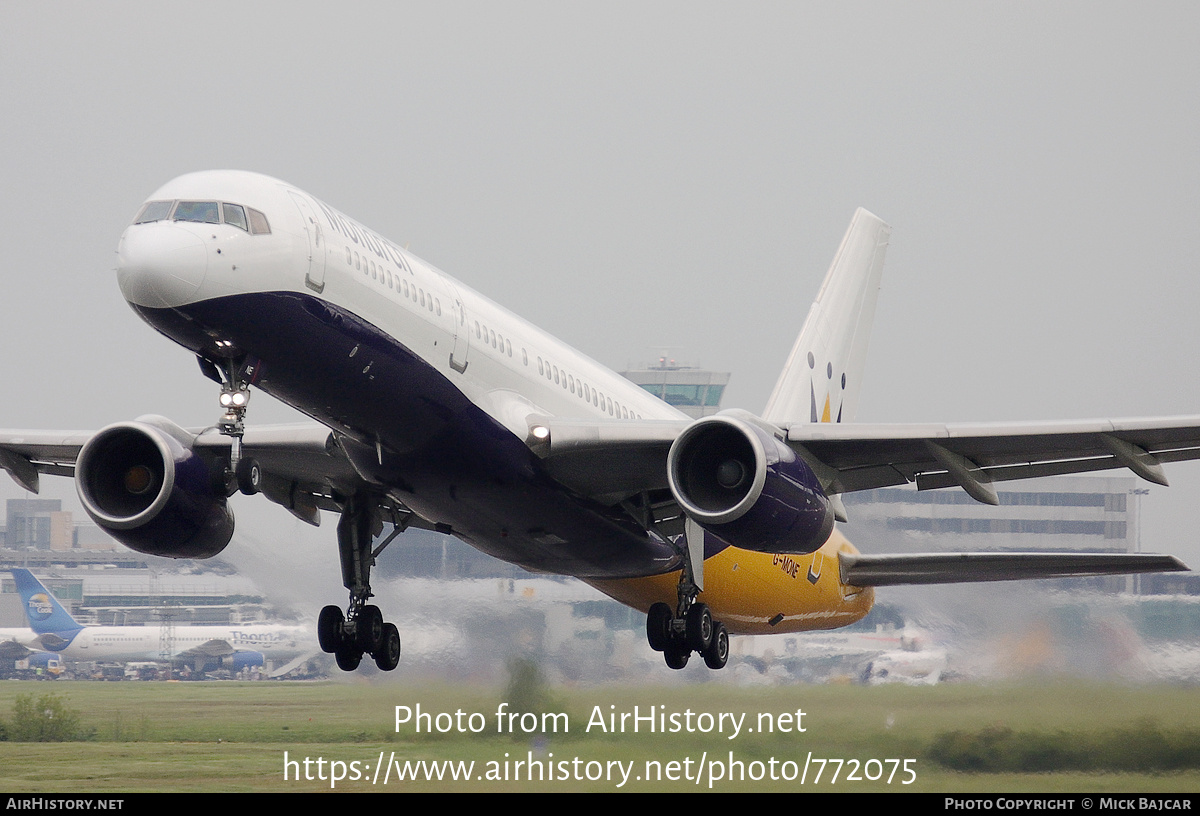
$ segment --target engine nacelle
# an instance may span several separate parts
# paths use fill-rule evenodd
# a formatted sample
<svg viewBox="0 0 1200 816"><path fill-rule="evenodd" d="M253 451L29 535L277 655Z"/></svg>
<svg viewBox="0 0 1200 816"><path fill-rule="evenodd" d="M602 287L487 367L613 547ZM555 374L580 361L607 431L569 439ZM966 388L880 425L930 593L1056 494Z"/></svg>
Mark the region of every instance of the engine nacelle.
<svg viewBox="0 0 1200 816"><path fill-rule="evenodd" d="M192 435L162 417L146 416L135 421L112 424L98 432L83 446L76 463L76 489L86 511L97 524L124 545L144 554L180 558L208 558L221 552L232 538L234 517L213 474L217 464L207 462L192 449Z"/></svg>
<svg viewBox="0 0 1200 816"><path fill-rule="evenodd" d="M668 455L668 482L675 499L690 519L734 546L759 552L805 554L816 551L828 538L834 523L833 511L815 476L806 463L751 415L738 416L726 413L699 419L676 438Z"/></svg>
<svg viewBox="0 0 1200 816"><path fill-rule="evenodd" d="M244 651L235 653L221 663L226 664L235 672L239 672L247 668L262 667L265 663L264 654L257 651Z"/></svg>

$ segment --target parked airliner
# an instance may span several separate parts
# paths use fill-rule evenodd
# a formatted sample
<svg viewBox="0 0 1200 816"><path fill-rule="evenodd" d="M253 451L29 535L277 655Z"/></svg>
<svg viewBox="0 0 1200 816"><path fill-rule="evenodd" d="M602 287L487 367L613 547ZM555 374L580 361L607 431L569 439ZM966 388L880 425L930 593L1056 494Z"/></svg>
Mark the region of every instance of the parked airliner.
<svg viewBox="0 0 1200 816"><path fill-rule="evenodd" d="M960 487L979 501L996 504L995 481L1121 467L1165 485L1161 463L1200 457L1200 417L995 426L857 424L853 422L890 228L864 209L856 212L763 413L732 410L694 420L309 194L278 180L243 171L210 171L177 177L149 197L119 241L117 282L139 317L196 355L202 372L219 385L221 414L213 428L188 431L157 415L113 424L96 432L0 432L0 466L34 492L41 473L73 475L85 510L107 532L139 552L176 557L209 557L225 548L235 528L226 500L235 490L262 494L307 522L319 525L321 509L341 514L336 537L349 608L325 607L318 622L319 643L350 671L369 653L383 670L394 669L400 657L400 634L371 603L370 569L378 552L410 525L443 531L526 569L575 576L647 614L647 639L672 668L682 668L694 651L713 669L726 665L729 634L830 629L859 620L872 608L874 586L1187 569L1173 557L1135 554L1000 554L860 555L834 523L847 520L841 493L915 481L918 489ZM316 420L312 425L256 427L245 422L251 387L275 396Z"/></svg>
<svg viewBox="0 0 1200 816"><path fill-rule="evenodd" d="M149 661L185 663L202 672L206 665L215 664L235 670L251 666L262 666L266 659L278 665L314 652L309 633L299 626L255 622L234 626L212 625L184 625L170 627L166 641L161 626L85 626L77 622L50 591L28 569L11 569L34 638L23 642L28 648L53 653L72 661L122 662Z"/></svg>

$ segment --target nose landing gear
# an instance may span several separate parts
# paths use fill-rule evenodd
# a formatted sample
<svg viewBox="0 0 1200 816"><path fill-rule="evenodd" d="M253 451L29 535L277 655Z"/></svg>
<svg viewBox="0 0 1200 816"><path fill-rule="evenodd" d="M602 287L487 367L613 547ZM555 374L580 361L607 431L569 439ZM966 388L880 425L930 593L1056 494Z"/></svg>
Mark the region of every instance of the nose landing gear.
<svg viewBox="0 0 1200 816"><path fill-rule="evenodd" d="M262 473L258 462L252 458L242 458L242 446L245 429L245 417L250 397L249 384L256 374L257 363L248 361L246 355L236 355L221 359L219 365L203 357L198 357L203 373L221 385L219 403L224 412L217 422L217 428L222 435L230 437L231 441L229 462L223 476L226 495L232 495L236 489L249 496L258 493L261 486ZM226 344L220 349L233 354L233 346L226 341L220 341L217 345Z"/></svg>

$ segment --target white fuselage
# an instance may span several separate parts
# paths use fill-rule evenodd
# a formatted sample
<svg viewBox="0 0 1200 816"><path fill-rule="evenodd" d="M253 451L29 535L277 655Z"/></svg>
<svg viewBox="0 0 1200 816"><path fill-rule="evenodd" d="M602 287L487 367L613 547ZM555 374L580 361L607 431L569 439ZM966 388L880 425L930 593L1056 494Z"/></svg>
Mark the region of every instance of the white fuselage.
<svg viewBox="0 0 1200 816"><path fill-rule="evenodd" d="M287 660L315 650L311 633L306 627L271 624L249 624L240 626L204 625L165 627L157 626L91 626L83 628L63 649L45 649L34 638L25 643L26 647L55 652L68 660L105 662L156 661L174 658L209 644L227 645L237 652L259 652L268 660Z"/></svg>
<svg viewBox="0 0 1200 816"><path fill-rule="evenodd" d="M120 285L128 302L160 309L237 294L288 291L319 296L391 334L447 378L470 400L523 439L528 432L525 416L679 419L684 415L619 375L539 329L427 263L301 191L269 177L239 171L210 171L179 177L156 191L150 200L180 200L221 196L264 211L270 217L271 235L253 235L229 224L203 224L168 221L130 226L120 243ZM164 270L163 257L171 252L179 259L173 269Z"/></svg>

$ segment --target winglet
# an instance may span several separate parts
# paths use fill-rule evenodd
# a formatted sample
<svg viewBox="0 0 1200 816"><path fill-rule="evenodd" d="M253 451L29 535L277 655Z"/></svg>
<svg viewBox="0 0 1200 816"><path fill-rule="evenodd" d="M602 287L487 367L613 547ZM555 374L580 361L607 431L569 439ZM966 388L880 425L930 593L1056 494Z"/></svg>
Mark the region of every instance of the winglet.
<svg viewBox="0 0 1200 816"><path fill-rule="evenodd" d="M808 420L812 422L848 422L854 420L886 250L890 235L890 226L860 207L856 212L763 413L763 418L778 425Z"/></svg>

